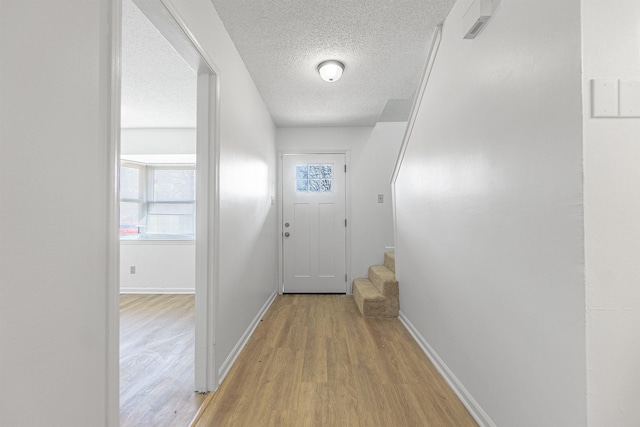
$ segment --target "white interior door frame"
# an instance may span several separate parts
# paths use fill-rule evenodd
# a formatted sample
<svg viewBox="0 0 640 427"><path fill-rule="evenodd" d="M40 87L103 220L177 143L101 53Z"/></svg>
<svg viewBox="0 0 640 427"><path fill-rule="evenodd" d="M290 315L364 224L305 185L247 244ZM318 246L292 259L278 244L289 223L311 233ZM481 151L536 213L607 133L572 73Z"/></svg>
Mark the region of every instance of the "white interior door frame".
<svg viewBox="0 0 640 427"><path fill-rule="evenodd" d="M122 7L121 0L110 0L110 22L111 38L109 71L110 75L109 101L108 136L108 185L107 192L108 220L106 241L107 269L106 273L107 277L105 325L106 344L105 367L104 372L107 389L105 395L106 417L104 423L105 427L116 427L120 425L119 402L119 347L120 329L119 325L120 315L120 283L119 276L120 262L119 229L119 184L121 95L121 49L122 27Z"/></svg>
<svg viewBox="0 0 640 427"><path fill-rule="evenodd" d="M346 270L347 278L346 295L352 295L351 262L351 175L350 150L346 149L313 149L309 150L289 149L284 150L278 150L277 182L278 228L279 233L278 244L278 252L279 256L278 265L278 292L281 296L284 292L284 247L282 237L284 232L283 225L283 156L288 155L325 154L344 154L347 167L345 190L346 203L345 204L347 224L346 231Z"/></svg>
<svg viewBox="0 0 640 427"><path fill-rule="evenodd" d="M215 390L218 385L215 363L215 332L217 323L219 247L219 125L220 120L219 105L220 70L199 43L171 2L167 0L135 0L133 1L198 75L197 92L198 113L196 150L197 154L196 177L197 183L196 222L196 247L195 370L195 391L206 392ZM119 257L118 216L119 208L118 175L120 151L121 36L122 32L121 0L110 0L112 7L112 34L111 89L109 95L111 104L109 161L110 181L108 192L110 211L108 245L108 278L106 323L107 345L106 365L107 387L106 399L107 415L106 426L119 426Z"/></svg>
<svg viewBox="0 0 640 427"><path fill-rule="evenodd" d="M143 2L155 5L153 11L158 21L149 17L152 22L198 75L197 90L197 140L196 151L197 155L196 174L197 189L196 200L196 261L195 334L195 392L209 392L217 389L218 383L215 360L215 343L217 320L219 269L219 171L220 167L219 154L219 100L220 70L212 59L206 52L173 4L168 0L135 0L138 5Z"/></svg>

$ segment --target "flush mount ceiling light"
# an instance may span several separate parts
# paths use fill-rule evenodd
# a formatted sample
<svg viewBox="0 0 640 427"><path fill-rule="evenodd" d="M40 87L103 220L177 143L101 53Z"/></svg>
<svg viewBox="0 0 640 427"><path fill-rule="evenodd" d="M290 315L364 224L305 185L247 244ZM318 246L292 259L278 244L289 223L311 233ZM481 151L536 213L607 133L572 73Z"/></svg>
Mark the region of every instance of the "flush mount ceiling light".
<svg viewBox="0 0 640 427"><path fill-rule="evenodd" d="M344 64L336 60L327 60L319 64L317 69L322 79L328 82L335 82L340 79L343 73L344 69Z"/></svg>

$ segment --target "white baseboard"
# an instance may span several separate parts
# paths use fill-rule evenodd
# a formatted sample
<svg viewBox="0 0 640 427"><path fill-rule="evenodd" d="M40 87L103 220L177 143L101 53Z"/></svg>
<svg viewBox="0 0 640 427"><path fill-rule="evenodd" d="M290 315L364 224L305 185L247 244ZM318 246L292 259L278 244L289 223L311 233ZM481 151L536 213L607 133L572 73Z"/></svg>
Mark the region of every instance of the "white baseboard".
<svg viewBox="0 0 640 427"><path fill-rule="evenodd" d="M218 371L218 385L222 384L223 381L251 336L260 322L261 319L269 308L278 294L275 290L272 295L268 299L253 320L238 342L236 344L227 358Z"/></svg>
<svg viewBox="0 0 640 427"><path fill-rule="evenodd" d="M120 294L195 294L195 288L120 288Z"/></svg>
<svg viewBox="0 0 640 427"><path fill-rule="evenodd" d="M483 410L478 403L466 389L426 340L402 312L400 312L398 317L401 322L413 337L424 352L434 365L438 371L449 385L475 420L481 427L497 427L490 418Z"/></svg>

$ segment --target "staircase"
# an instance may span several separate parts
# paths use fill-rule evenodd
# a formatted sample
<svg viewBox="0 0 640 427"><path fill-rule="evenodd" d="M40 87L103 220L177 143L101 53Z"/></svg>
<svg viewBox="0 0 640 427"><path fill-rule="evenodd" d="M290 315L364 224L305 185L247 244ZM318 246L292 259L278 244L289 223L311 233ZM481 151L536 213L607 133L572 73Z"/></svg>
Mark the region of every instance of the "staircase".
<svg viewBox="0 0 640 427"><path fill-rule="evenodd" d="M368 274L368 278L358 278L353 280L353 293L356 304L364 317L378 317L389 318L398 316L399 306L399 284L395 277L395 257L393 252L389 252L384 254L384 265L373 265L369 267Z"/></svg>

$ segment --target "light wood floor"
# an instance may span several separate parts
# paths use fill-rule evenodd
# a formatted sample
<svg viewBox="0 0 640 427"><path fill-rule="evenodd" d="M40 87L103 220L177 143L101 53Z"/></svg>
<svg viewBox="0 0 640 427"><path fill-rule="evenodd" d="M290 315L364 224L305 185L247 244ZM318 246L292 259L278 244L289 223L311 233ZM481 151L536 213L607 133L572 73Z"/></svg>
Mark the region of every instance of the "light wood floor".
<svg viewBox="0 0 640 427"><path fill-rule="evenodd" d="M351 296L285 295L276 298L218 391L210 395L195 426L233 426L244 427L279 426L359 426L363 427L446 426L477 426L474 421L400 322L396 319L365 319L361 317Z"/></svg>
<svg viewBox="0 0 640 427"><path fill-rule="evenodd" d="M194 392L194 295L121 295L120 318L121 331L120 336L120 422L122 427L159 427L188 426L200 407L206 396Z"/></svg>

